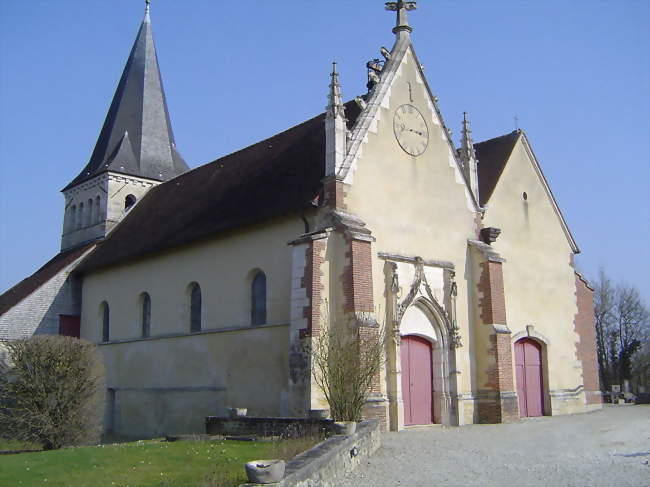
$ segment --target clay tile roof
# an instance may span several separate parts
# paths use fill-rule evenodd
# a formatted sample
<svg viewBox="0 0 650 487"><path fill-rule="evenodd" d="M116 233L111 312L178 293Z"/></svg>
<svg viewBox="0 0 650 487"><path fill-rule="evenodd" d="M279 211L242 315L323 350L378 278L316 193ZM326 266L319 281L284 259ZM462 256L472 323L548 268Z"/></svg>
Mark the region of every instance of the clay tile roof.
<svg viewBox="0 0 650 487"><path fill-rule="evenodd" d="M94 243L91 243L86 245L65 251L58 254L29 277L23 280L8 290L0 296L0 316L20 302L52 278L67 266L84 254Z"/></svg>
<svg viewBox="0 0 650 487"><path fill-rule="evenodd" d="M82 272L114 264L132 258L182 245L232 229L303 210L312 206L312 201L320 194L325 170L325 146L324 113L316 117L265 140L188 172L151 189L110 234L105 241L78 266L77 270ZM352 125L360 113L354 101L346 104L347 124Z"/></svg>
<svg viewBox="0 0 650 487"><path fill-rule="evenodd" d="M474 145L478 161L478 176L480 203L481 206L485 205L489 200L511 154L515 144L521 131L516 130L508 134L481 142Z"/></svg>

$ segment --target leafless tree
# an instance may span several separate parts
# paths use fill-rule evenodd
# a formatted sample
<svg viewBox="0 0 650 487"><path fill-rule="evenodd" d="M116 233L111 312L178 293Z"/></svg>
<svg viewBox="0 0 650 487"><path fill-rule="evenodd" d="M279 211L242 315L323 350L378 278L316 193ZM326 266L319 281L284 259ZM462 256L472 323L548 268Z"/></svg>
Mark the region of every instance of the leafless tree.
<svg viewBox="0 0 650 487"><path fill-rule="evenodd" d="M624 283L613 286L602 268L599 273L599 278L595 286L594 300L598 355L601 384L608 387L612 384L620 384L625 380L633 379L634 363L638 362L640 367L645 359L643 352L647 348L646 344L650 335L650 314L637 289Z"/></svg>
<svg viewBox="0 0 650 487"><path fill-rule="evenodd" d="M600 268L598 279L595 284L594 295L594 307L597 347L597 354L599 366L599 372L601 387L603 387L611 385L610 342L610 331L614 310L615 289L612 285L610 280L606 275L603 268Z"/></svg>
<svg viewBox="0 0 650 487"><path fill-rule="evenodd" d="M85 341L62 336L39 335L27 339L5 342L9 362L0 369L0 432L14 439L38 443L46 450L57 449L63 446L96 442L99 438L101 423L103 416L103 399L104 370L101 358L94 345Z"/></svg>
<svg viewBox="0 0 650 487"><path fill-rule="evenodd" d="M323 393L329 405L332 418L336 421L360 421L363 408L369 396L373 382L384 362L384 335L383 328L367 316L361 316L346 324L328 322L312 340L311 352L314 380Z"/></svg>

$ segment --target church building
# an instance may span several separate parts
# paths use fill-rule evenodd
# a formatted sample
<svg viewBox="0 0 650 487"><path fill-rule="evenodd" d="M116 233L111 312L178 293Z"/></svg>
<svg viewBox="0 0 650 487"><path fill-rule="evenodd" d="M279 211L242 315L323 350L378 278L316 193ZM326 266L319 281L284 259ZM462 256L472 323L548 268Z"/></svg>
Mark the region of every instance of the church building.
<svg viewBox="0 0 650 487"><path fill-rule="evenodd" d="M0 296L0 341L45 333L78 336L97 344L105 360L107 396L105 429L129 436L203 432L205 416L225 414L228 407L246 407L251 416L306 416L310 409L328 408L314 381L309 346L332 323L360 322L366 333L385 334L385 364L374 380L363 417L379 419L386 429L397 431L407 426L434 423L457 425L514 421L521 417L578 413L601 407L596 358L592 290L574 268L573 260L579 249L560 210L525 132L519 130L481 142L473 142L468 115L463 116L460 146L455 145L415 52L408 16L417 2L401 0L385 4L395 14L394 45L368 64L368 93L346 102L342 94L342 76L334 63L330 76L326 111L279 134L192 170L176 148L152 34L148 0L144 18L89 163L63 189L65 214L60 253L35 273Z"/></svg>

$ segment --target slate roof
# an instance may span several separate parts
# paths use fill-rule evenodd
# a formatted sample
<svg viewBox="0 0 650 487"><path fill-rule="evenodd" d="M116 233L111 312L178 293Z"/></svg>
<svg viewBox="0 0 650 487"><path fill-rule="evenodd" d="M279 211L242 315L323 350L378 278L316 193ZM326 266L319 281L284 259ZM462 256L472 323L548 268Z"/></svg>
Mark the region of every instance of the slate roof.
<svg viewBox="0 0 650 487"><path fill-rule="evenodd" d="M189 170L188 166L176 149L154 43L150 18L147 10L120 80L92 155L87 165L63 190L64 191L107 170L115 172L158 180L166 181Z"/></svg>
<svg viewBox="0 0 650 487"><path fill-rule="evenodd" d="M481 142L474 145L478 162L478 177L480 206L484 206L489 200L496 186L521 132L518 129L508 134Z"/></svg>
<svg viewBox="0 0 650 487"><path fill-rule="evenodd" d="M0 316L16 305L52 278L67 266L84 254L95 243L91 243L83 246L59 253L29 277L23 280L8 290L0 296Z"/></svg>
<svg viewBox="0 0 650 487"><path fill-rule="evenodd" d="M186 173L151 189L98 247L76 269L81 272L106 266L132 258L184 244L235 228L314 207L313 200L320 195L325 169L325 113L320 115L274 136ZM360 111L355 102L348 102L345 107L349 126L353 125Z"/></svg>

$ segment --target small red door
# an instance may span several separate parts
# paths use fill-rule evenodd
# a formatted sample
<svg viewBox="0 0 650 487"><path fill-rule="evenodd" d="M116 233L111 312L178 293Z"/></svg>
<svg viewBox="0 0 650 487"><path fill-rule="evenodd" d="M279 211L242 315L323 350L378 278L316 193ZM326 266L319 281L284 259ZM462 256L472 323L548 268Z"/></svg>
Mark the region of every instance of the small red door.
<svg viewBox="0 0 650 487"><path fill-rule="evenodd" d="M542 350L540 344L533 340L525 338L515 342L515 358L517 389L520 412L520 416L524 417L531 416L539 416L543 415L543 391L542 368Z"/></svg>
<svg viewBox="0 0 650 487"><path fill-rule="evenodd" d="M66 315L59 315L59 334L61 335L73 337L78 338L80 337L80 316Z"/></svg>
<svg viewBox="0 0 650 487"><path fill-rule="evenodd" d="M404 405L404 420L406 425L429 424L433 423L432 354L431 344L428 340L415 336L404 336L401 340L402 393Z"/></svg>

